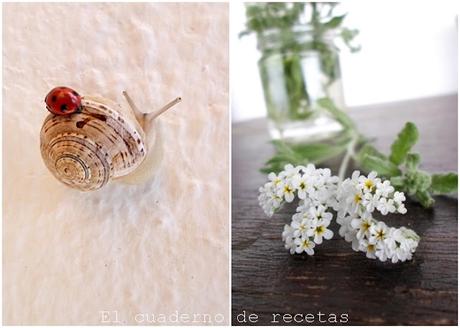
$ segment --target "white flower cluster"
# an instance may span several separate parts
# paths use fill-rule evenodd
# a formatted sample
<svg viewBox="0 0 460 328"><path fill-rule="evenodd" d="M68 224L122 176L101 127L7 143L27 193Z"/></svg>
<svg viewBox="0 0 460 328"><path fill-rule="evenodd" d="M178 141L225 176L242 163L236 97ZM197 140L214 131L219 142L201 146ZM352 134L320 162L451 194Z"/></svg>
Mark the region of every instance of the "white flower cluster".
<svg viewBox="0 0 460 328"><path fill-rule="evenodd" d="M301 201L300 205L297 209L297 213L292 217L292 221L290 225L286 225L282 237L286 247L292 254L305 252L313 256L315 245L322 243L323 239L331 239L333 235L332 231L327 228L333 217L332 213L327 212L328 208L335 206L335 194L337 189L338 177L331 175L330 169L316 169L314 165L310 164L307 166L298 166L286 165L284 170L277 175L272 173L268 176L269 182L259 189L260 193L259 200L260 205L268 216L272 216L275 210L279 208L283 202L292 202L296 195Z"/></svg>
<svg viewBox="0 0 460 328"><path fill-rule="evenodd" d="M291 254L305 252L310 255L314 255L314 247L322 243L324 239L328 240L333 237L333 233L328 227L333 217L332 213L325 211L328 209L323 205L309 207L304 204L297 208L297 213L292 218L291 225L285 225L284 230L282 234L282 238L285 243L286 249L289 249Z"/></svg>
<svg viewBox="0 0 460 328"><path fill-rule="evenodd" d="M330 169L316 169L314 165L302 166L295 167L289 164L277 175L273 173L268 174L269 182L260 188L259 203L268 216L272 216L277 209L285 202L292 202L296 196L300 199L300 203L289 225L285 225L282 237L286 248L290 250L291 254L304 252L313 256L315 246L333 237L333 232L328 228L333 218L332 209L337 212L337 221L340 225L339 234L347 241L352 243L352 248L356 251L362 251L366 253L367 257L384 261L391 259L393 263L400 261L410 260L418 244L420 238L415 232L404 227L398 229L388 227L384 222L376 221L371 214L376 210L384 215L397 212L405 215L407 211L404 205L405 197L403 193L395 191L389 181L382 181L374 171L367 176L361 176L359 171L355 171L351 177L340 183L338 176L332 176Z"/></svg>
<svg viewBox="0 0 460 328"><path fill-rule="evenodd" d="M268 176L269 181L264 186L259 188L260 194L258 198L260 205L268 216L272 216L277 209L285 202L291 203L296 196L301 200L305 201L312 205L323 204L327 203L335 193L337 189L338 177L332 176L330 169L316 169L314 165L310 164L307 166L299 166L295 167L289 164L277 175L271 172Z"/></svg>
<svg viewBox="0 0 460 328"><path fill-rule="evenodd" d="M355 171L351 177L343 181L339 186L337 192L337 221L341 226L339 230L339 235L344 237L346 241L351 242L353 250L365 252L367 257L373 259L377 258L381 261L390 260L394 262L410 260L417 247L420 238L414 231L403 227L397 229L388 227L384 222L378 221L372 217L372 213L376 210L382 214L397 213L405 214L407 210L404 205L405 197L403 193L395 191L389 181L382 181L374 171L367 176L360 175L360 171Z"/></svg>

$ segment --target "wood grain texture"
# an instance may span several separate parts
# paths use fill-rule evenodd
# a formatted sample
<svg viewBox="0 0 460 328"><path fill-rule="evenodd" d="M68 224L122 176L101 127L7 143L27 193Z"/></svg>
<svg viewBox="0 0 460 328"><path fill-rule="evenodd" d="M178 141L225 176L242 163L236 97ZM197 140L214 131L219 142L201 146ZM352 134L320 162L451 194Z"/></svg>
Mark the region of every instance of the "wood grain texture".
<svg viewBox="0 0 460 328"><path fill-rule="evenodd" d="M390 215L385 218L386 223L396 226L404 225L413 229L422 237L413 261L395 265L369 260L361 253L354 252L349 244L338 236L338 224L331 224L335 234L332 241L324 243L315 249L315 256L299 255L291 256L281 241L281 234L284 224L288 223L295 209L293 205L285 207L271 218L267 218L257 203L258 187L265 182L265 176L257 171L275 151L269 142L265 119L259 119L233 125L232 160L232 323L238 326L237 316L243 312L258 314L258 325L285 324L279 316L275 317L279 323L273 322L273 313L288 314L314 314L318 325L318 312L324 313L323 320L330 314L348 314L348 324L369 325L415 324L420 325L457 325L457 237L458 203L456 198L437 197L434 209L426 210L412 202L407 202L408 213L404 216ZM457 95L448 96L357 108L353 108L349 112L365 135L376 138L375 144L380 151L388 152L394 137L407 120L415 122L420 130L420 140L414 149L422 154L422 169L432 172L457 171ZM328 163L336 173L338 161Z"/></svg>

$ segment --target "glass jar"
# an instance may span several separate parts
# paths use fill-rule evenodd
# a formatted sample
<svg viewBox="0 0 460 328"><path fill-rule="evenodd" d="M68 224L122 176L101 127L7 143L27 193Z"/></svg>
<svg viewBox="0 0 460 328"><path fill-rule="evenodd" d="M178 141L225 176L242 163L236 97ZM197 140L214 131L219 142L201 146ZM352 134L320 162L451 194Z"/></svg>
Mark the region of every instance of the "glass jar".
<svg viewBox="0 0 460 328"><path fill-rule="evenodd" d="M342 131L342 126L331 117L329 113L319 107L317 103L318 98L330 97L339 108L343 108L344 103L337 48L333 43L333 34L322 35L321 39L317 38L310 27L303 26L291 29L273 29L265 31L258 35L258 48L262 55L258 62L269 122L269 131L273 139L282 139L289 142L315 141L332 137Z"/></svg>

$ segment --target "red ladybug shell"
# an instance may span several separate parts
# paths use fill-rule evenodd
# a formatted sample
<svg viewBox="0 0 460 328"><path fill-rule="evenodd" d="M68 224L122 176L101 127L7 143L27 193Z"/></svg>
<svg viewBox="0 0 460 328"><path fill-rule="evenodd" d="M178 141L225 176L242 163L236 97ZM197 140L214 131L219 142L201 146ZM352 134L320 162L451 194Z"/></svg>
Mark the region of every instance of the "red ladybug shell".
<svg viewBox="0 0 460 328"><path fill-rule="evenodd" d="M81 96L74 90L70 88L66 87L56 87L50 91L47 95L45 99L46 106L49 111L54 114L59 115L68 115L77 112L81 110Z"/></svg>

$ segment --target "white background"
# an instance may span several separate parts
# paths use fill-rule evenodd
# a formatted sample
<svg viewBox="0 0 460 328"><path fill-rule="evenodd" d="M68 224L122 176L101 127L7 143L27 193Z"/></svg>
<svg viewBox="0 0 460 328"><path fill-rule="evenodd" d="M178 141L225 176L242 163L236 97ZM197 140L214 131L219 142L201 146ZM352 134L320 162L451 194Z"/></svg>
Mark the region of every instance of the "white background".
<svg viewBox="0 0 460 328"><path fill-rule="evenodd" d="M449 0L443 1L409 1L347 1L342 3L342 9L348 12L344 25L361 30L355 41L363 47L360 52L352 54L346 49L342 50L340 55L345 101L347 106L354 106L457 93L457 29L458 1ZM230 40L232 115L232 121L239 121L257 117L265 116L265 107L257 65L259 56L254 35L238 39L238 33L245 29L245 9L243 3L235 3L231 8Z"/></svg>

